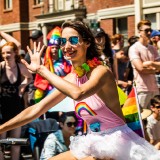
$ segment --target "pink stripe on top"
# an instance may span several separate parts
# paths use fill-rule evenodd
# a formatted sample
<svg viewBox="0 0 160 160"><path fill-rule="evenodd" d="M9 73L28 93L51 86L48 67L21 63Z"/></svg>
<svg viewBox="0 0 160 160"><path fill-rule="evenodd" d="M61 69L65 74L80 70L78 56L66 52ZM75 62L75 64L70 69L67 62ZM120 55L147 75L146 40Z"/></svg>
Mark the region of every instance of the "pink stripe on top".
<svg viewBox="0 0 160 160"><path fill-rule="evenodd" d="M97 131L102 131L108 129L116 127L121 126L125 124L125 122L108 108L102 100L95 94L81 101L75 101L75 110L78 115L83 119L85 120L89 128L93 123L94 125L94 126L100 125L100 130ZM82 76L84 77L78 78L77 76L77 85L80 86L87 81L88 81L88 79L86 75Z"/></svg>

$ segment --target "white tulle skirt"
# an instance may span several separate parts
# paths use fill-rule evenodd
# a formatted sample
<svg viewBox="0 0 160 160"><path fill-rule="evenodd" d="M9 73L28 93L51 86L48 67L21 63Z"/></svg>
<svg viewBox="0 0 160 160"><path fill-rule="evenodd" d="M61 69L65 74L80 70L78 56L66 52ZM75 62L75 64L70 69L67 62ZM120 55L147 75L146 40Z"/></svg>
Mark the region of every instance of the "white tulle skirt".
<svg viewBox="0 0 160 160"><path fill-rule="evenodd" d="M160 151L157 150L150 144L144 139L140 137L134 132L126 125L124 125L119 127L99 132L90 132L86 135L81 136L71 137L71 140L70 149L72 153L77 159L81 159L90 156L101 159L107 158L111 158L115 160L160 160Z"/></svg>

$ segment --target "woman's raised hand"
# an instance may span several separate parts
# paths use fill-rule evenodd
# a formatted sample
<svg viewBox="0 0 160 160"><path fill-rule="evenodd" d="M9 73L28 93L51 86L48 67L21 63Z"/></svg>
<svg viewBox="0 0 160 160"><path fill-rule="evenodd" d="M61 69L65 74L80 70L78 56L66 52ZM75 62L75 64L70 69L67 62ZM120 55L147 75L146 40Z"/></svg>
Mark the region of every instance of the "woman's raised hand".
<svg viewBox="0 0 160 160"><path fill-rule="evenodd" d="M36 42L34 42L34 47L33 52L29 47L28 45L27 48L30 58L31 62L29 65L23 58L21 61L29 70L30 71L33 73L36 73L37 69L39 69L41 64L41 56L43 52L46 47L44 44L41 48L40 42L39 41L38 46L36 46Z"/></svg>

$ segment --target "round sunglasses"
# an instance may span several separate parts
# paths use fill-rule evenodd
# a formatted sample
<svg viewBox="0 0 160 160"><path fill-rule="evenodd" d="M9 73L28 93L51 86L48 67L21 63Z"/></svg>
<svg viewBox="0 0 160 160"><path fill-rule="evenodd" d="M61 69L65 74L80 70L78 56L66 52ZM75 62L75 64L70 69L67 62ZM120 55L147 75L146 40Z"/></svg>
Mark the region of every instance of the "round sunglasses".
<svg viewBox="0 0 160 160"><path fill-rule="evenodd" d="M61 44L60 44L62 47L66 45L67 41L69 41L71 45L77 45L79 42L79 37L77 36L73 36L69 37L69 39L63 38L61 38Z"/></svg>
<svg viewBox="0 0 160 160"><path fill-rule="evenodd" d="M68 122L66 123L68 127L72 127L72 126L76 127L77 125L77 123L75 122Z"/></svg>

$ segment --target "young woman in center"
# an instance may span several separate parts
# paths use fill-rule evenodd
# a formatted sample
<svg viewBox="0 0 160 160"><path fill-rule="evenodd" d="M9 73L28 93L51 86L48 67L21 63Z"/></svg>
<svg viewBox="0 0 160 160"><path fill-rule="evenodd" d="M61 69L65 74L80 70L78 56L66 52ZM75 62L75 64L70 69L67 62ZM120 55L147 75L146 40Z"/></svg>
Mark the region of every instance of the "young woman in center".
<svg viewBox="0 0 160 160"><path fill-rule="evenodd" d="M119 102L119 99L115 79L112 73L108 67L103 65L101 61L99 61L95 41L90 29L82 22L76 21L67 21L62 26L61 48L65 57L72 62L73 68L72 72L65 77L63 79L51 72L44 66L40 64L40 58L45 46L40 49L40 43L37 48L35 43L34 46L34 55L28 47L28 49L31 59L31 63L29 64L23 60L22 61L28 69L39 74L48 80L57 90L53 92L38 103L24 110L17 116L4 124L0 126L0 133L28 123L41 115L61 101L67 96L71 97L74 101L75 106L75 110L79 116L83 118L86 122L88 127L87 135L71 137L70 151L65 152L50 159L51 160L89 160L87 159L114 160L158 160L160 156L160 152L158 151L144 139L140 137L128 127L125 123Z"/></svg>

